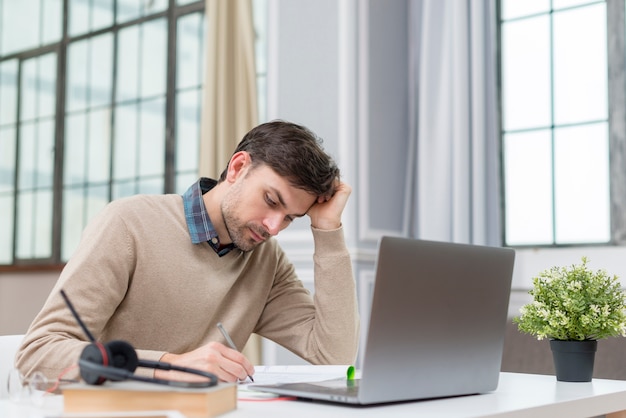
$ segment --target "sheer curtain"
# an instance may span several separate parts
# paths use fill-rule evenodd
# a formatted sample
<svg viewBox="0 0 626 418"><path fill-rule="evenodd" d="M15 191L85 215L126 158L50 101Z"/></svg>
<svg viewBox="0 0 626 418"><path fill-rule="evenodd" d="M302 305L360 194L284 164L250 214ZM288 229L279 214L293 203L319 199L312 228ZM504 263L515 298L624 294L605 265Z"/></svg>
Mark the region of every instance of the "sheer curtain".
<svg viewBox="0 0 626 418"><path fill-rule="evenodd" d="M216 178L226 166L234 149L243 136L258 123L255 53L255 35L251 0L206 0L207 41L206 54L206 69L201 128L201 138L199 162L200 175Z"/></svg>
<svg viewBox="0 0 626 418"><path fill-rule="evenodd" d="M500 245L499 138L497 124L495 32L495 0L476 1L470 0L415 0L410 3L409 29L410 79L410 141L409 145L405 219L412 235L417 238L492 245Z"/></svg>

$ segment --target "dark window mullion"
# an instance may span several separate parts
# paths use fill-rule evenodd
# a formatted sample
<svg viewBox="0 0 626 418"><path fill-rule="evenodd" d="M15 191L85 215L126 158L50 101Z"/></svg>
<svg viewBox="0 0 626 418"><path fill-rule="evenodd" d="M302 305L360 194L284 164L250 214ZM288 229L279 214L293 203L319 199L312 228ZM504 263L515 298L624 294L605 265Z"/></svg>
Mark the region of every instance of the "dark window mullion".
<svg viewBox="0 0 626 418"><path fill-rule="evenodd" d="M113 198L114 178L114 168L116 141L116 129L115 129L117 105L117 76L118 60L119 28L113 29L113 38L112 77L110 103L110 149L109 172L109 182L108 199L110 202ZM117 8L116 3L114 6L114 20Z"/></svg>
<svg viewBox="0 0 626 418"><path fill-rule="evenodd" d="M166 84L166 103L165 107L166 111L165 119L166 125L165 133L166 137L165 139L164 193L172 193L175 191L176 163L176 127L175 123L176 119L175 115L176 107L176 74L177 48L176 50L178 17L175 13L176 8L175 4L175 0L170 0L168 18L167 65Z"/></svg>
<svg viewBox="0 0 626 418"><path fill-rule="evenodd" d="M68 20L67 16L69 9L69 0L63 1L63 12L62 35L57 52L57 71L55 127L55 146L53 176L54 176L53 182L52 235L52 261L55 263L60 263L62 250L63 188L64 163L65 123L67 62L68 34Z"/></svg>
<svg viewBox="0 0 626 418"><path fill-rule="evenodd" d="M20 189L19 185L20 179L20 161L22 149L20 149L21 125L21 114L22 92L22 79L23 59L19 59L17 75L17 95L15 127L15 149L15 164L14 187L13 212L13 220L14 224L13 233L12 259L15 264L18 264L17 251L17 238L19 230L18 219L18 203L20 195Z"/></svg>

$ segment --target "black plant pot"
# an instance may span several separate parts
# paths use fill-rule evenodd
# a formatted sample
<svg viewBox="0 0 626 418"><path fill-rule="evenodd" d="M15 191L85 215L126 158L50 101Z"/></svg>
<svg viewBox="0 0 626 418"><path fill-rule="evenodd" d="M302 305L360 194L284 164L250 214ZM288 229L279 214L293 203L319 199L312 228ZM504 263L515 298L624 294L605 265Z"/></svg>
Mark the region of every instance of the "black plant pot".
<svg viewBox="0 0 626 418"><path fill-rule="evenodd" d="M573 340L550 340L550 346L552 351L557 380L567 382L591 382L593 373L595 356L597 348L597 340L591 340L575 341Z"/></svg>

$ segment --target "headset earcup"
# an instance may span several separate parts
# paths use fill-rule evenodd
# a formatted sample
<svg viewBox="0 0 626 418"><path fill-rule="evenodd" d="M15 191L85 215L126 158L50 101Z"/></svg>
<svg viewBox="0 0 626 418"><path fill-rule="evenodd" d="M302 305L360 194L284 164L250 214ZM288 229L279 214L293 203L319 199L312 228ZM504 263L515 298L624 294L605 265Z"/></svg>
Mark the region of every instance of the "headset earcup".
<svg viewBox="0 0 626 418"><path fill-rule="evenodd" d="M86 346L81 353L79 365L80 365L80 374L82 378L86 383L94 385L101 385L107 378L100 376L100 373L96 370L91 370L88 365L101 366L106 367L108 364L108 360L111 356L106 352L107 348L100 343L93 343ZM86 367L83 366L84 363L87 363Z"/></svg>
<svg viewBox="0 0 626 418"><path fill-rule="evenodd" d="M109 359L109 365L116 368L124 369L132 373L137 369L139 361L135 350L128 342L120 340L115 340L106 343L105 345L110 356Z"/></svg>

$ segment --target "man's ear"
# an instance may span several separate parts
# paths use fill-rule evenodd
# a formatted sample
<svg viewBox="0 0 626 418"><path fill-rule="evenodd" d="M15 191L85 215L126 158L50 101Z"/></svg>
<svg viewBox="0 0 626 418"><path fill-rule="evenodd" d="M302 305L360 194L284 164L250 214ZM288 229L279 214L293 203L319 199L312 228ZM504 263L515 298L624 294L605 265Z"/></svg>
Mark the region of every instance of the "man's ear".
<svg viewBox="0 0 626 418"><path fill-rule="evenodd" d="M245 151L239 151L232 156L228 165L226 180L233 182L237 180L241 175L247 171L247 169L251 164L251 158L249 153Z"/></svg>

